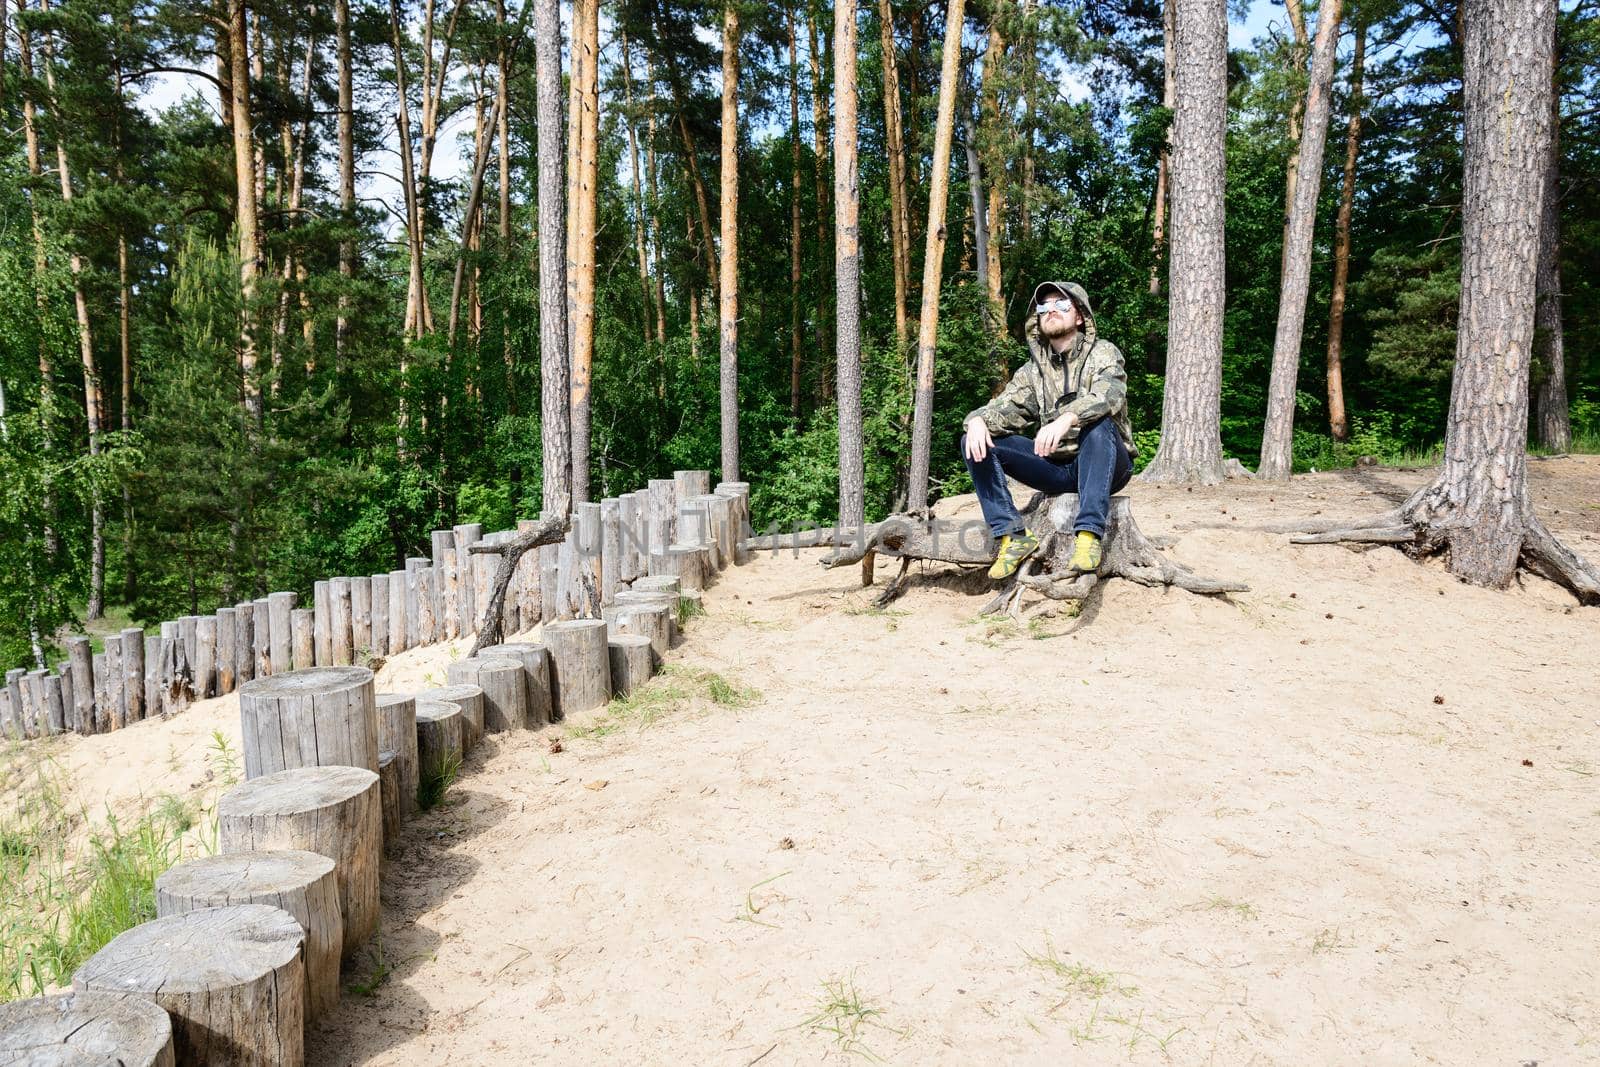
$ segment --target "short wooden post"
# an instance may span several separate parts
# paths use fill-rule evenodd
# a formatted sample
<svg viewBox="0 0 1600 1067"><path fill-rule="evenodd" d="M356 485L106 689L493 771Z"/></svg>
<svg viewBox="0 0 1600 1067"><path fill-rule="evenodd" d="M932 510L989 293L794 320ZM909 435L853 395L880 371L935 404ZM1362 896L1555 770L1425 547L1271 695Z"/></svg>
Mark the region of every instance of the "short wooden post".
<svg viewBox="0 0 1600 1067"><path fill-rule="evenodd" d="M682 584L681 579L673 575L664 574L645 576L635 581L630 590L634 592L649 592L670 594L676 596L680 595L682 591Z"/></svg>
<svg viewBox="0 0 1600 1067"><path fill-rule="evenodd" d="M623 551L623 533L620 501L613 498L601 500L599 517L600 531L599 588L602 606L610 602L621 582L621 570Z"/></svg>
<svg viewBox="0 0 1600 1067"><path fill-rule="evenodd" d="M259 598L254 601L252 617L254 633L255 665L255 677L268 677L273 671L271 660L271 645L270 598Z"/></svg>
<svg viewBox="0 0 1600 1067"><path fill-rule="evenodd" d="M73 694L70 662L62 661L56 665L56 674L59 679L65 724L65 729L69 732L82 732L79 728ZM0 737L4 737L3 722L3 715L0 715ZM141 699L142 703L142 678L141 681Z"/></svg>
<svg viewBox="0 0 1600 1067"><path fill-rule="evenodd" d="M502 732L526 726L526 684L520 662L506 657L480 657L451 662L446 671L451 688L469 685L476 686L483 692L481 725L464 716L463 723L463 750L470 753L484 732ZM517 667L516 671L510 671L508 665Z"/></svg>
<svg viewBox="0 0 1600 1067"><path fill-rule="evenodd" d="M296 608L291 613L291 630L292 640L291 655L292 671L296 672L315 668L315 609Z"/></svg>
<svg viewBox="0 0 1600 1067"><path fill-rule="evenodd" d="M68 659L72 669L74 702L80 730L87 733L96 732L93 670L92 665L92 640L86 636L75 636L68 639L67 644ZM20 713L20 692L13 691L13 707ZM8 690L11 686L11 673L7 674Z"/></svg>
<svg viewBox="0 0 1600 1067"><path fill-rule="evenodd" d="M734 564L742 566L749 562L752 553L744 544L752 534L750 506L750 482L720 482L713 492L719 495L727 495L735 498Z"/></svg>
<svg viewBox="0 0 1600 1067"><path fill-rule="evenodd" d="M380 752L378 773L380 805L384 851L392 855L397 847L400 831L403 823L406 804L401 762L398 753L388 750Z"/></svg>
<svg viewBox="0 0 1600 1067"><path fill-rule="evenodd" d="M499 557L493 554L481 554L470 554L472 571L473 601L481 626L483 614L487 611L492 597L494 575L498 567ZM480 535L479 542L488 542L491 538Z"/></svg>
<svg viewBox="0 0 1600 1067"><path fill-rule="evenodd" d="M431 566L417 569L416 574L418 621L418 644L423 645L433 644L438 638L436 613L438 602L434 579L436 573Z"/></svg>
<svg viewBox="0 0 1600 1067"><path fill-rule="evenodd" d="M217 801L220 852L235 853L285 848L309 850L334 860L343 925L344 958L349 959L376 931L380 912L378 886L382 828L378 777L375 771L349 766L321 766L283 771L248 781L231 789Z"/></svg>
<svg viewBox="0 0 1600 1067"><path fill-rule="evenodd" d="M297 594L293 592L274 592L268 596L270 619L270 657L274 673L282 673L291 669L292 629L292 612L297 604Z"/></svg>
<svg viewBox="0 0 1600 1067"><path fill-rule="evenodd" d="M543 641L550 654L552 700L556 720L603 705L610 699L610 673L606 623L599 619L582 619L552 623L542 630Z"/></svg>
<svg viewBox="0 0 1600 1067"><path fill-rule="evenodd" d="M331 580L319 580L314 583L313 587L315 642L315 666L333 666L333 617Z"/></svg>
<svg viewBox="0 0 1600 1067"><path fill-rule="evenodd" d="M144 646L145 638L143 630L136 627L129 627L120 632L122 657L124 723L138 722L145 718L144 682L145 668Z"/></svg>
<svg viewBox="0 0 1600 1067"><path fill-rule="evenodd" d="M122 729L126 724L126 713L123 695L122 642L120 635L107 635L103 640L103 671L97 671L97 681L105 695L110 729ZM45 719L41 715L38 722L43 723Z"/></svg>
<svg viewBox="0 0 1600 1067"><path fill-rule="evenodd" d="M357 665L366 666L374 654L372 638L372 589L370 576L357 576L350 578L352 634L352 662Z"/></svg>
<svg viewBox="0 0 1600 1067"><path fill-rule="evenodd" d="M563 591L560 579L560 543L550 543L537 548L540 589L540 623L547 624L562 618L561 600Z"/></svg>
<svg viewBox="0 0 1600 1067"><path fill-rule="evenodd" d="M442 701L418 699L416 707L420 777L423 783L435 782L451 762L458 764L464 755L464 720L462 708L456 704Z"/></svg>
<svg viewBox="0 0 1600 1067"><path fill-rule="evenodd" d="M704 551L702 547L683 544L673 544L663 553L653 556L650 561L650 575L674 578L682 589L703 589L705 580L704 570L702 564ZM637 580L633 588L639 588Z"/></svg>
<svg viewBox="0 0 1600 1067"><path fill-rule="evenodd" d="M389 596L388 621L388 653L393 656L409 649L406 605L407 601L407 573L402 570L389 572L387 581Z"/></svg>
<svg viewBox="0 0 1600 1067"><path fill-rule="evenodd" d="M0 1004L0 1053L6 1063L23 1065L118 1064L127 1067L176 1067L172 1030L169 1014L152 1000L134 996L84 991L60 993Z"/></svg>
<svg viewBox="0 0 1600 1067"><path fill-rule="evenodd" d="M182 638L180 621L168 621L161 624L162 654L159 674L161 687L161 711L163 716L169 718L186 710L194 696L192 674L187 658L186 644ZM99 724L102 711L96 710L97 730L102 729Z"/></svg>
<svg viewBox="0 0 1600 1067"><path fill-rule="evenodd" d="M649 638L636 634L614 634L607 640L612 692L618 696L626 696L650 678L653 672L654 656Z"/></svg>
<svg viewBox="0 0 1600 1067"><path fill-rule="evenodd" d="M421 605L419 599L418 575L431 562L425 557L408 557L405 562L405 576L406 648L415 648L423 644L421 637Z"/></svg>
<svg viewBox="0 0 1600 1067"><path fill-rule="evenodd" d="M618 606L628 605L657 606L667 609L669 616L669 632L673 644L678 643L680 626L679 597L675 594L657 591L629 590L619 594L617 601Z"/></svg>
<svg viewBox="0 0 1600 1067"><path fill-rule="evenodd" d="M197 642L197 626L198 616L189 615L181 617L178 621L181 638L184 642L187 661L192 669L197 660L198 653Z"/></svg>
<svg viewBox="0 0 1600 1067"><path fill-rule="evenodd" d="M352 595L349 577L335 577L329 583L331 665L338 667L352 666L353 662L352 629Z"/></svg>
<svg viewBox="0 0 1600 1067"><path fill-rule="evenodd" d="M58 734L66 731L66 714L61 679L58 674L47 673L42 682L44 714L41 721L47 726L41 733Z"/></svg>
<svg viewBox="0 0 1600 1067"><path fill-rule="evenodd" d="M676 539L677 533L676 509L677 501L675 485L673 479L652 479L648 481L649 493L649 554L654 555Z"/></svg>
<svg viewBox="0 0 1600 1067"><path fill-rule="evenodd" d="M26 671L19 667L6 672L6 687L11 699L13 721L18 732L18 737L23 738L27 736L25 717L25 701L22 686Z"/></svg>
<svg viewBox="0 0 1600 1067"><path fill-rule="evenodd" d="M234 606L235 636L235 665L236 685L241 685L255 678L254 629L254 606L252 601L243 601Z"/></svg>
<svg viewBox="0 0 1600 1067"><path fill-rule="evenodd" d="M217 622L215 616L201 616L196 619L196 644L197 656L194 666L194 677L197 699L206 699L217 695ZM108 652L108 669L112 668ZM116 656L120 662L120 646ZM120 720L121 714L119 707L118 714Z"/></svg>
<svg viewBox="0 0 1600 1067"><path fill-rule="evenodd" d="M372 575L370 579L371 615L371 649L374 657L386 657L389 653L389 577L387 573Z"/></svg>
<svg viewBox="0 0 1600 1067"><path fill-rule="evenodd" d="M0 689L0 739L15 740L22 740L23 734L20 723L15 714L13 697L8 689Z"/></svg>
<svg viewBox="0 0 1600 1067"><path fill-rule="evenodd" d="M483 528L481 524L458 524L453 529L456 563L458 607L462 637L477 632L480 610L477 604L474 579L475 567L469 548L483 537Z"/></svg>
<svg viewBox="0 0 1600 1067"><path fill-rule="evenodd" d="M235 648L236 628L232 608L219 608L214 617L216 652L214 696L222 696L233 692L236 686ZM126 707L130 702L125 691L124 701ZM127 653L125 642L123 656L126 663ZM130 714L127 721L134 721Z"/></svg>
<svg viewBox="0 0 1600 1067"><path fill-rule="evenodd" d="M733 563L735 554L737 502L736 498L721 494L710 494L700 498L707 504L711 536L710 540L716 545L718 571L724 570Z"/></svg>
<svg viewBox="0 0 1600 1067"><path fill-rule="evenodd" d="M431 548L434 595L432 614L435 621L435 640L452 640L459 635L459 594L453 579L456 556L453 530L433 530L431 534Z"/></svg>
<svg viewBox="0 0 1600 1067"><path fill-rule="evenodd" d="M709 510L704 500L699 498L690 498L679 503L676 516L678 536L675 543L690 545L709 545L712 538Z"/></svg>
<svg viewBox="0 0 1600 1067"><path fill-rule="evenodd" d="M673 634L670 609L657 604L618 603L605 608L605 617L610 635L633 634L644 636L649 640L658 662L671 647Z"/></svg>
<svg viewBox="0 0 1600 1067"><path fill-rule="evenodd" d="M678 499L682 501L695 496L705 495L711 493L710 472L706 470L674 471L674 480Z"/></svg>
<svg viewBox="0 0 1600 1067"><path fill-rule="evenodd" d="M164 651L164 640L158 635L148 635L143 639L145 676L141 681L144 693L144 713L147 718L155 717L162 714L162 700L161 667ZM80 729L92 728L92 723L85 727L80 721Z"/></svg>
<svg viewBox="0 0 1600 1067"><path fill-rule="evenodd" d="M618 560L618 581L625 584L638 575L639 547L637 536L640 494L631 492L618 497L618 520L620 532L620 540Z"/></svg>
<svg viewBox="0 0 1600 1067"><path fill-rule="evenodd" d="M419 705L425 701L443 702L457 705L462 713L462 728L464 735L469 730L481 738L484 728L484 692L478 685L464 683L444 686L419 692L415 697Z"/></svg>
<svg viewBox="0 0 1600 1067"><path fill-rule="evenodd" d="M300 1067L304 1059L305 934L297 920L282 909L261 903L202 909L153 920L121 933L92 957L73 975L74 990L130 994L152 1000L170 1015L178 1065L258 1065L262 1067Z"/></svg>
<svg viewBox="0 0 1600 1067"><path fill-rule="evenodd" d="M574 527L578 535L576 543L579 564L583 569L586 587L592 599L597 600L601 597L603 565L603 526L602 507L601 503L585 502L576 505L574 511ZM596 608L594 612L580 612L585 615L597 614L598 604L587 605Z"/></svg>
<svg viewBox="0 0 1600 1067"><path fill-rule="evenodd" d="M419 780L416 716L416 698L409 694L379 693L374 697L378 722L378 741L381 761L383 752L392 752L397 756L404 803L402 814L408 814L415 809Z"/></svg>
<svg viewBox="0 0 1600 1067"><path fill-rule="evenodd" d="M337 1008L340 995L340 959L344 943L334 860L299 848L204 856L175 865L157 877L155 884L157 914L162 918L206 908L245 904L268 905L283 909L298 922L305 935L305 1004L308 1023Z"/></svg>
<svg viewBox="0 0 1600 1067"><path fill-rule="evenodd" d="M251 682L240 690L240 709L246 778L252 779L287 769L322 766L352 766L376 772L379 747L379 733L372 671L357 667L304 669Z"/></svg>
<svg viewBox="0 0 1600 1067"><path fill-rule="evenodd" d="M515 641L480 649L480 657L500 657L514 659L522 665L525 677L527 709L527 727L532 728L551 722L551 697L549 655L543 644L530 641Z"/></svg>

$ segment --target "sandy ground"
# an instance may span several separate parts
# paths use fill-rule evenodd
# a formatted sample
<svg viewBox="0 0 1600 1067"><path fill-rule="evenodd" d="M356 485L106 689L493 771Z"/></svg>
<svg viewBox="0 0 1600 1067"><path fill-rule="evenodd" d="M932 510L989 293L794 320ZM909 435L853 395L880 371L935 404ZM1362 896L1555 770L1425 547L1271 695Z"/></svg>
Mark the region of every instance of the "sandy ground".
<svg viewBox="0 0 1600 1067"><path fill-rule="evenodd" d="M346 974L347 982L384 978L370 994L354 993L308 1036L309 1064L808 1063L857 1055L902 1063L1600 1063L1600 670L1600 614L1538 579L1506 593L1472 589L1391 549L1300 546L1247 527L1311 512L1363 515L1423 481L1423 473L1381 470L1302 476L1290 487L1234 484L1209 490L1129 489L1145 532L1178 536L1172 555L1211 575L1246 577L1253 590L1222 601L1110 583L1079 618L1049 617L1020 628L975 620L982 584L927 576L887 612L871 611L855 570L821 571L815 553L761 559L723 575L672 661L760 691L743 707L689 699L652 723L550 748L563 726L486 741L442 805L411 823L384 873L383 965ZM92 807L205 786L211 730L238 736L235 699L105 737L57 739L47 747ZM1590 558L1600 557L1600 459L1580 456L1532 464L1545 519ZM394 658L379 675L384 690L435 685L453 651L439 646Z"/></svg>

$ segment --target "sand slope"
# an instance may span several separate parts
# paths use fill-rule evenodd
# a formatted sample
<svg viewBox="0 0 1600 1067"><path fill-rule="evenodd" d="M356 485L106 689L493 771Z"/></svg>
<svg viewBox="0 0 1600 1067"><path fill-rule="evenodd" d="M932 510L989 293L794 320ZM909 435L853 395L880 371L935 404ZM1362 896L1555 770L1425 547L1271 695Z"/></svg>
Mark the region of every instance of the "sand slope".
<svg viewBox="0 0 1600 1067"><path fill-rule="evenodd" d="M1146 532L1179 536L1173 555L1208 573L1246 576L1253 590L1226 602L1111 583L1080 619L1054 618L1023 628L974 621L981 583L920 583L887 613L869 611L855 569L822 572L815 553L763 559L724 575L673 662L760 690L745 707L688 699L653 723L549 749L561 727L489 742L473 756L446 804L413 822L383 876L385 981L369 996L353 995L309 1036L308 1063L811 1063L857 1052L900 1063L1600 1062L1600 863L1600 614L1541 581L1504 594L1469 588L1388 548L1359 553L1242 529L1308 512L1361 515L1420 482L1423 474L1380 470L1299 477L1293 485L1129 490ZM120 795L119 753L138 752L143 781L204 777L194 750L213 726L237 732L236 701L221 699L173 722L52 744L86 789ZM1591 557L1600 555L1600 461L1581 456L1532 465L1545 518ZM383 688L417 688L456 651L411 652L384 666Z"/></svg>

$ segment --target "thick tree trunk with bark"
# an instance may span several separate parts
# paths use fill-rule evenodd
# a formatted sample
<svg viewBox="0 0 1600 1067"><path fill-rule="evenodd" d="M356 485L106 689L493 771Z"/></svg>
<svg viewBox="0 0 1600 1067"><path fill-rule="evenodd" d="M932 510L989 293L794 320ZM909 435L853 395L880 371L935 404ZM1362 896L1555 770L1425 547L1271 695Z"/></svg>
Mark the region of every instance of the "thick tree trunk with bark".
<svg viewBox="0 0 1600 1067"><path fill-rule="evenodd" d="M1398 508L1361 522L1301 524L1301 529L1319 531L1296 541L1395 543L1414 555L1447 554L1450 572L1470 584L1505 588L1521 565L1571 589L1583 604L1600 604L1600 572L1554 538L1534 514L1527 478L1528 383L1534 332L1539 232L1528 224L1528 207L1543 195L1552 118L1550 61L1556 14L1554 0L1470 0L1465 8L1462 275L1457 346L1443 464L1437 477Z"/></svg>
<svg viewBox="0 0 1600 1067"><path fill-rule="evenodd" d="M1152 258L1149 281L1149 293L1153 296L1159 295L1161 288L1161 270L1165 248L1171 141L1171 127L1169 123L1159 156L1156 188L1152 213ZM1163 0L1163 107L1169 111L1175 107L1175 0Z"/></svg>
<svg viewBox="0 0 1600 1067"><path fill-rule="evenodd" d="M1342 190L1336 221L1334 256L1334 275L1330 299L1329 332L1326 365L1330 433L1336 441L1348 441L1349 429L1344 397L1342 370L1342 350L1344 315L1348 282L1353 204L1362 115L1366 25L1357 21L1350 77L1350 112L1347 128Z"/></svg>
<svg viewBox="0 0 1600 1067"><path fill-rule="evenodd" d="M864 523L864 461L861 398L862 384L860 299L859 169L857 154L858 124L856 4L839 2L834 9L835 166L834 170L836 353L839 459L839 524L851 529Z"/></svg>
<svg viewBox="0 0 1600 1067"><path fill-rule="evenodd" d="M828 238L829 202L828 162L830 137L829 132L828 92L822 60L825 48L821 42L823 35L820 18L814 12L808 20L808 55L812 87L817 240L817 262L819 266L826 261L830 242ZM819 285L815 322L816 348L822 352L828 350L830 318L826 286ZM824 370L818 375L818 397L823 404L833 399L835 378Z"/></svg>
<svg viewBox="0 0 1600 1067"><path fill-rule="evenodd" d="M908 483L907 506L913 514L927 510L933 409L934 364L945 239L945 218L947 206L950 159L965 6L964 0L950 0L948 7L935 134L918 340L918 364L914 407L912 452Z"/></svg>
<svg viewBox="0 0 1600 1067"><path fill-rule="evenodd" d="M342 280L335 334L335 357L338 367L344 365L349 342L349 289L354 277L355 261L355 241L351 232L355 224L355 177L353 75L351 47L349 0L335 0L338 114L337 125L339 192L343 234L339 243L339 272Z"/></svg>
<svg viewBox="0 0 1600 1067"><path fill-rule="evenodd" d="M1535 380L1537 384L1534 414L1535 440L1540 446L1553 452L1566 452L1571 446L1569 403L1566 387L1560 261L1560 122L1559 93L1553 90L1550 143L1544 159L1541 219L1537 263L1537 305L1535 317Z"/></svg>
<svg viewBox="0 0 1600 1067"><path fill-rule="evenodd" d="M560 0L529 0L534 3L538 123L538 233L540 296L540 336L542 471L542 511L545 516L568 516L572 505L567 327L564 181L564 147L562 137L562 88Z"/></svg>
<svg viewBox="0 0 1600 1067"><path fill-rule="evenodd" d="M739 301L738 278L738 84L740 31L737 4L729 0L724 7L723 37L720 184L721 201L720 208L721 239L719 319L721 457L723 481L739 481L738 319Z"/></svg>
<svg viewBox="0 0 1600 1067"><path fill-rule="evenodd" d="M992 325L997 335L1005 330L1006 317L1002 288L1002 269L1001 252L1005 218L1007 171L1004 158L997 148L1005 136L1000 120L1000 96L1007 45L998 24L999 10L991 11L987 48L984 59L980 97L982 109L980 131L987 131L987 136L979 139L980 159L988 181L988 203L984 217L987 224L981 259ZM1003 346L997 346L1002 353L996 363L997 391L1008 375Z"/></svg>
<svg viewBox="0 0 1600 1067"><path fill-rule="evenodd" d="M1225 4L1220 0L1174 0L1176 109L1172 128L1168 354L1160 449L1141 477L1151 482L1215 484L1224 477L1220 438L1220 394L1224 300L1224 214L1227 28Z"/></svg>
<svg viewBox="0 0 1600 1067"><path fill-rule="evenodd" d="M1286 166L1283 236L1280 271L1286 268L1291 225L1300 170L1299 164L1303 128L1302 124L1306 102L1305 65L1309 44L1305 18L1304 0L1285 0L1293 39L1290 49L1291 94L1289 103L1287 137L1289 151Z"/></svg>
<svg viewBox="0 0 1600 1067"><path fill-rule="evenodd" d="M1295 183L1284 255L1274 353L1269 384L1266 421L1257 475L1266 479L1287 480L1292 468L1294 410L1311 264L1312 245L1331 102L1331 88L1341 16L1341 0L1322 0L1313 50L1312 69L1299 150L1299 172Z"/></svg>
<svg viewBox="0 0 1600 1067"><path fill-rule="evenodd" d="M653 323L651 314L652 290L646 240L646 215L643 193L634 100L632 85L630 47L625 33L620 36L625 93L626 119L634 208L634 232L642 297L641 311L644 339L647 344L651 341Z"/></svg>

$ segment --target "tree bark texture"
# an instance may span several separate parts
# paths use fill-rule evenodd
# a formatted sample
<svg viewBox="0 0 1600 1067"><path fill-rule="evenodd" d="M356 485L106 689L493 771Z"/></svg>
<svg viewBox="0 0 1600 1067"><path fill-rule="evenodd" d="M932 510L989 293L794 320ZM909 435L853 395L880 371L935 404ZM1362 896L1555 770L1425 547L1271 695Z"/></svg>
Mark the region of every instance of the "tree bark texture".
<svg viewBox="0 0 1600 1067"><path fill-rule="evenodd" d="M927 510L933 410L934 365L945 240L945 218L947 206L950 158L965 6L963 0L951 0L948 5L935 134L918 337L918 360L914 407L912 452L909 476L907 506L913 514Z"/></svg>
<svg viewBox="0 0 1600 1067"><path fill-rule="evenodd" d="M1312 245L1331 104L1331 88L1342 13L1340 0L1323 0L1319 9L1311 72L1298 155L1299 170L1288 222L1273 359L1269 384L1267 413L1257 475L1271 480L1287 480L1292 469L1295 401L1311 266Z"/></svg>
<svg viewBox="0 0 1600 1067"><path fill-rule="evenodd" d="M66 992L12 1001L0 1006L0 1033L4 1033L6 1054L20 1064L102 1063L108 1050L114 1050L117 1062L127 1067L176 1067L171 1021L167 1012L151 1000L117 994L90 992ZM4 19L0 16L0 37L4 31Z"/></svg>
<svg viewBox="0 0 1600 1067"><path fill-rule="evenodd" d="M895 325L897 346L903 357L908 335L908 306L910 282L909 206L907 200L905 152L902 124L897 50L895 45L893 8L890 0L878 0L883 77L886 142L889 158L889 191L891 214L891 239L895 287Z"/></svg>
<svg viewBox="0 0 1600 1067"><path fill-rule="evenodd" d="M1176 105L1172 133L1168 356L1160 448L1141 477L1152 482L1214 484L1223 479L1220 433L1220 396L1224 299L1224 213L1227 31L1226 8L1222 0L1174 0Z"/></svg>
<svg viewBox="0 0 1600 1067"><path fill-rule="evenodd" d="M835 167L834 172L835 230L835 328L839 458L839 523L854 527L864 522L864 455L861 401L862 383L860 299L860 256L857 76L856 4L839 2L834 8ZM723 471L723 482L738 482L737 472Z"/></svg>
<svg viewBox="0 0 1600 1067"><path fill-rule="evenodd" d="M563 233L566 221L562 127L562 84L560 10L559 0L530 0L534 2L538 125L538 219L542 457L542 509L544 516L567 516L572 503L570 416L569 410L570 366L567 344L566 263Z"/></svg>
<svg viewBox="0 0 1600 1067"><path fill-rule="evenodd" d="M801 194L802 186L801 163L801 134L799 112L798 56L794 7L792 3L787 11L786 23L789 52L791 178L790 199L790 353L791 357L790 394L790 412L792 417L799 417L802 375L801 292L802 275Z"/></svg>
<svg viewBox="0 0 1600 1067"><path fill-rule="evenodd" d="M1566 384L1560 261L1560 120L1559 97L1552 77L1551 134L1544 159L1537 269L1537 306L1535 316L1535 380L1537 384L1534 415L1536 443L1553 452L1567 452L1571 446L1569 403ZM1558 53L1552 48L1552 74Z"/></svg>
<svg viewBox="0 0 1600 1067"><path fill-rule="evenodd" d="M574 54L583 57L577 64L580 101L580 146L578 156L578 202L575 214L578 227L576 246L577 283L575 288L576 312L570 381L572 456L572 489L574 502L589 501L590 433L590 394L595 325L599 96L598 86L599 0L581 0L582 18L574 21Z"/></svg>
<svg viewBox="0 0 1600 1067"><path fill-rule="evenodd" d="M722 70L720 189L720 215L721 235L719 297L721 458L723 480L739 480L738 316L739 312L738 269L739 265L738 234L739 181L738 170L738 93L740 29L737 3L730 0L724 6Z"/></svg>
<svg viewBox="0 0 1600 1067"><path fill-rule="evenodd" d="M1343 388L1343 330L1348 280L1353 206L1362 119L1365 54L1367 31L1365 23L1357 20L1350 75L1350 112L1347 125L1343 180L1335 227L1334 274L1330 298L1330 311L1326 369L1330 434L1337 441L1348 441L1349 427Z"/></svg>

